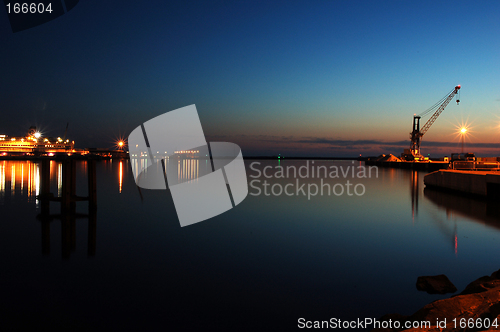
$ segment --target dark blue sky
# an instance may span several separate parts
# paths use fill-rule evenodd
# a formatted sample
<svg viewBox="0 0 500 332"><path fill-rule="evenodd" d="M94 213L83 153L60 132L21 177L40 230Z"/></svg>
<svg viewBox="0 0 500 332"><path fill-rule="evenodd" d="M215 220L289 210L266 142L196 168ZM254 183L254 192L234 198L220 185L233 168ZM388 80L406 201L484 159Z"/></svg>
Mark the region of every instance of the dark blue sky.
<svg viewBox="0 0 500 332"><path fill-rule="evenodd" d="M162 113L191 104L196 104L208 140L230 141L240 144L245 155L282 153L288 155L354 156L360 154L399 153L406 147L413 113L420 113L439 100L458 83L462 85L460 106L451 103L423 139L422 153L448 154L460 146L455 129L463 122L472 123L467 144L485 154L499 155L500 93L500 1L415 2L405 1L229 1L183 2L153 1L100 1L84 0L68 13L50 22L28 30L12 34L6 13L0 15L1 71L0 108L4 117L0 123L0 134L21 135L34 123L48 135L61 136L69 121L68 137L75 140L77 147L111 147L118 136L125 136L143 122Z"/></svg>

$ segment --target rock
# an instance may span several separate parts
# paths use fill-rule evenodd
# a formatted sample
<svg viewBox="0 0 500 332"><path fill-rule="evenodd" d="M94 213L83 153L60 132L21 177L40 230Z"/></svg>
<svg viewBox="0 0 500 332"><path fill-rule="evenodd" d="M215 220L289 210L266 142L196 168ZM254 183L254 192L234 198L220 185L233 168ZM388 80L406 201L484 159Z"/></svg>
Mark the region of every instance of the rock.
<svg viewBox="0 0 500 332"><path fill-rule="evenodd" d="M422 276L418 277L417 281L416 286L419 291L425 291L430 294L440 294L453 293L457 291L457 289L443 273L442 275L432 276Z"/></svg>
<svg viewBox="0 0 500 332"><path fill-rule="evenodd" d="M466 286L466 287L463 292L458 295L464 295L478 293L486 291L493 288L498 287L500 286L500 280L491 278L492 277L484 276L486 277L482 277Z"/></svg>
<svg viewBox="0 0 500 332"><path fill-rule="evenodd" d="M495 272L490 276L484 276L474 281L467 285L465 289L458 295L463 295L477 293L485 291L500 286L500 270Z"/></svg>
<svg viewBox="0 0 500 332"><path fill-rule="evenodd" d="M495 272L490 276L484 276L470 283L462 292L447 299L437 300L425 306L410 316L407 317L390 314L379 319L382 321L391 318L400 321L403 328L405 320L410 323L426 321L431 323L431 327L426 328L392 329L374 329L371 331L376 331L397 332L401 331L408 332L418 332L445 331L455 332L462 331L499 331L496 327L492 326L488 329L483 327L478 329L460 328L459 323L455 327L454 319L458 322L463 321L468 322L470 318L476 323L479 319L483 322L488 318L490 322L496 322L500 328L500 270ZM436 322L443 322L446 318L446 325L437 326Z"/></svg>

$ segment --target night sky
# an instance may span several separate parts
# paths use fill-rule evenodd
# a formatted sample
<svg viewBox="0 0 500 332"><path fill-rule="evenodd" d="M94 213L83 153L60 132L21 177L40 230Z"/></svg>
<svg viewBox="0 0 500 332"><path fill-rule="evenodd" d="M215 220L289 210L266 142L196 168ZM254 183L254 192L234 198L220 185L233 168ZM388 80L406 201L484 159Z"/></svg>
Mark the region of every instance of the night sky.
<svg viewBox="0 0 500 332"><path fill-rule="evenodd" d="M480 155L500 155L500 1L224 1L188 2L111 0L107 1L84 0L66 14L45 24L13 34L5 11L0 16L0 107L1 111L0 134L23 136L31 125L36 125L46 136L62 136L69 121L68 138L75 140L76 147L113 147L118 137L126 137L137 126L155 116L195 103L208 141L230 141L240 145L244 155L352 156L388 153L398 154L408 147L413 114L422 112L442 98L459 83L462 87L459 107L453 100L423 138L422 154L447 155L460 149L459 125L467 122L470 127L466 143L467 149Z"/></svg>

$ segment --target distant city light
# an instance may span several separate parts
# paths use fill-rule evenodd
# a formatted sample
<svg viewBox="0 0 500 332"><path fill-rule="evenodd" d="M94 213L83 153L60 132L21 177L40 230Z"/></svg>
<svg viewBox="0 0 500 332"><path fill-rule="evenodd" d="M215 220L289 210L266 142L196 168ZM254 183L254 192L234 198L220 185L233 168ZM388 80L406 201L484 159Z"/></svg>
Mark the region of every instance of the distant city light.
<svg viewBox="0 0 500 332"><path fill-rule="evenodd" d="M124 149L127 145L127 140L122 137L117 137L115 141L115 146L118 150L123 151Z"/></svg>
<svg viewBox="0 0 500 332"><path fill-rule="evenodd" d="M179 151L174 151L174 154L184 154L195 153L199 153L199 150L181 150Z"/></svg>
<svg viewBox="0 0 500 332"><path fill-rule="evenodd" d="M19 152L27 154L33 153L35 148L38 152L44 152L46 156L52 156L56 155L56 152L66 152L69 148L73 148L74 140L71 145L67 144L61 144L62 140L59 136L56 142L51 138L43 137L42 133L38 131L32 126L25 137L9 137L6 135L0 135L0 141L2 141L0 152L0 156L7 150L10 152L18 153ZM68 139L65 143L69 143Z"/></svg>

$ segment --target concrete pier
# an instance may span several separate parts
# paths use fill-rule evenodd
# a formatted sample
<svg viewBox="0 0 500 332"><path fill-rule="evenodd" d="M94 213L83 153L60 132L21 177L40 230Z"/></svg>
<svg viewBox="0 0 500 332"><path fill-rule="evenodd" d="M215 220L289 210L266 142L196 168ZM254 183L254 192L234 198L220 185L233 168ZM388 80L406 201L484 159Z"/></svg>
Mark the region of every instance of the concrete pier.
<svg viewBox="0 0 500 332"><path fill-rule="evenodd" d="M493 197L500 197L500 172L496 171L469 171L447 170L439 170L426 175L424 178L424 184L428 187L432 187L460 192L475 195Z"/></svg>

